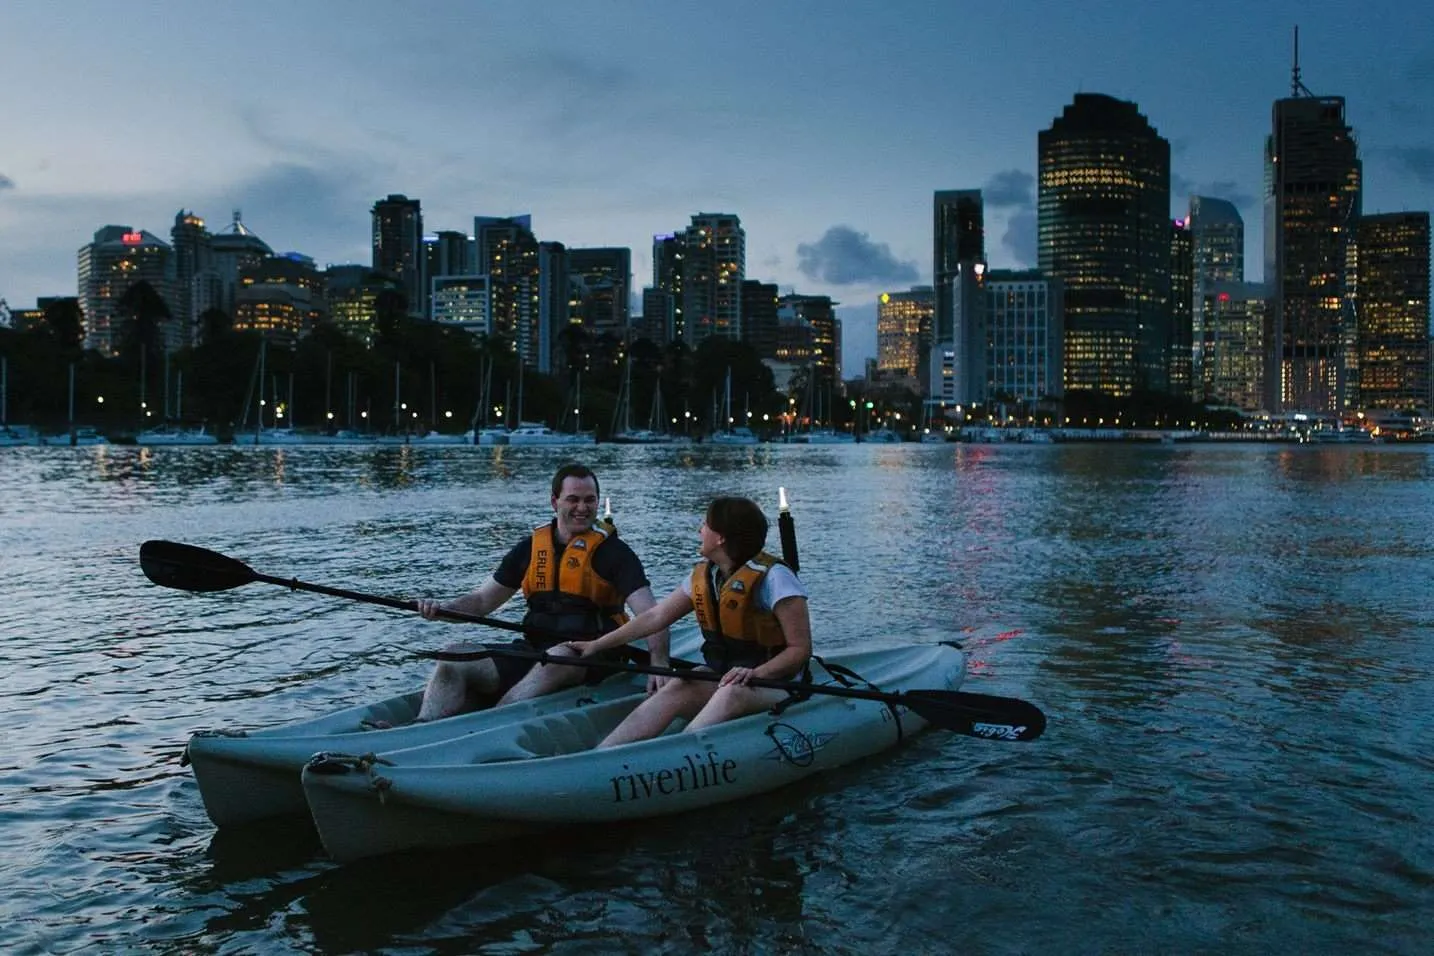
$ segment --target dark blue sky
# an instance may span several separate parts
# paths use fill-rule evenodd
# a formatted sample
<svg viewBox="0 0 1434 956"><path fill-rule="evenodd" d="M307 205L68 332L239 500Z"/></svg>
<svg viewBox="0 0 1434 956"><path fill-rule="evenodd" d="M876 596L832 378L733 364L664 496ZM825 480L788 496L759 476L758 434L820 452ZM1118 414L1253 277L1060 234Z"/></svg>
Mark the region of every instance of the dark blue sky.
<svg viewBox="0 0 1434 956"><path fill-rule="evenodd" d="M104 223L124 223L166 236L176 210L190 208L221 229L234 209L276 250L298 250L323 263L368 261L371 202L392 191L422 199L427 230L471 230L472 215L532 214L538 237L578 245L630 245L638 282L650 281L650 235L682 227L696 210L739 213L748 234L748 276L840 300L848 373L875 351L874 304L878 292L930 280L931 193L936 189L986 188L989 257L996 266L1023 266L1033 259L1036 138L1078 90L1133 99L1172 146L1176 214L1192 190L1230 198L1244 212L1253 277L1258 279L1263 142L1272 100L1289 92L1291 26L1300 23L1304 81L1316 95L1345 95L1366 168L1365 211L1434 208L1434 21L1415 2L1302 0L1019 3L613 2L274 2L163 4L10 0L0 30L0 61L6 64L0 143L0 297L26 307L39 295L74 294L76 250Z"/></svg>

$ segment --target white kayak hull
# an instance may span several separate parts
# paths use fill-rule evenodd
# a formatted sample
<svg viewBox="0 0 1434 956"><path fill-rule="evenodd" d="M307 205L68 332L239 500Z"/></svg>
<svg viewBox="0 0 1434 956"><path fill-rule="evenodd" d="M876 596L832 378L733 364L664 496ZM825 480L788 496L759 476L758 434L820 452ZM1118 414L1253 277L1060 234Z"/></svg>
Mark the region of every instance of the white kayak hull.
<svg viewBox="0 0 1434 956"><path fill-rule="evenodd" d="M596 685L572 687L543 697L430 722L412 723L422 699L422 688L381 700L320 716L257 731L201 731L190 738L184 758L191 765L207 815L218 828L234 827L273 817L308 813L299 773L309 759L319 751L358 755L423 746L571 709L628 697L634 707L645 695L646 675L616 674ZM693 629L672 634L673 656L694 655L700 644L700 635ZM381 729L371 726L376 720L391 726Z"/></svg>
<svg viewBox="0 0 1434 956"><path fill-rule="evenodd" d="M504 839L527 832L571 824L607 823L690 811L759 794L885 750L927 725L916 713L880 702L816 694L774 716L765 712L691 733L672 731L656 739L605 750L590 749L638 703L636 699L615 700L556 713L435 744L379 754L376 761L360 764L318 756L304 768L301 784L326 852L340 861L417 848L437 848ZM964 675L964 655L951 645L929 645L828 656L885 692L957 689ZM814 663L813 682L827 685L834 681Z"/></svg>

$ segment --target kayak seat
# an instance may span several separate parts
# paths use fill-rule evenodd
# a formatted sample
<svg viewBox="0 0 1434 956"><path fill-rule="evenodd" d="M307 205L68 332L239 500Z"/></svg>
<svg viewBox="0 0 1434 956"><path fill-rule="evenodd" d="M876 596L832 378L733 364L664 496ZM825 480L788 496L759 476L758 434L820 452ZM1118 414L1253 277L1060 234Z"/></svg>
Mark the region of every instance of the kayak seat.
<svg viewBox="0 0 1434 956"><path fill-rule="evenodd" d="M590 718L580 710L551 716L545 719L529 722L515 740L518 746L528 751L535 757L548 757L590 749L598 740Z"/></svg>

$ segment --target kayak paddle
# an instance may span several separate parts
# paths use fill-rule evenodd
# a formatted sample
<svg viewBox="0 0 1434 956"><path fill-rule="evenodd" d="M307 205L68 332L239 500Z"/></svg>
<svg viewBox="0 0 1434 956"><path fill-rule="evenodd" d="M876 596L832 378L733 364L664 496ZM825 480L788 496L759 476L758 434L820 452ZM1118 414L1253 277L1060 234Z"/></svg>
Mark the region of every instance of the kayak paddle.
<svg viewBox="0 0 1434 956"><path fill-rule="evenodd" d="M162 540L148 540L140 548L141 569L148 579L161 586L194 592L215 592L233 589L255 581L414 612L418 610L417 602L351 591L258 573L237 559L200 547ZM517 623L444 609L441 615L454 620L479 624L523 634L546 634ZM548 636L571 639L571 635L555 635Z"/></svg>
<svg viewBox="0 0 1434 956"><path fill-rule="evenodd" d="M805 682L752 678L748 685L798 692L876 701L906 707L937 727L980 738L1009 741L1031 741L1042 735L1046 724L1045 714L1035 705L1021 699L947 690L916 690L894 693L834 685L818 685ZM496 647L474 652L450 651L419 651L418 656L443 661L468 661L493 656L508 656L540 662L716 682L722 678L719 673L703 670L680 670L652 665L632 664L593 658L564 657L518 647Z"/></svg>

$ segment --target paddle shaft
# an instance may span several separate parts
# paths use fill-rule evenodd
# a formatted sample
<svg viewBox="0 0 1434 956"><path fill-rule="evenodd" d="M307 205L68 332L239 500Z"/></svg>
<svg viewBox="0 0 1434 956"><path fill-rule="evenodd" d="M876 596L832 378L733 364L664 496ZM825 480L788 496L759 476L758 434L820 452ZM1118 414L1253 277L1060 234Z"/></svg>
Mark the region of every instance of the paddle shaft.
<svg viewBox="0 0 1434 956"><path fill-rule="evenodd" d="M944 690L921 690L893 693L861 688L751 677L745 685L789 691L872 701L908 708L934 725L986 739L1023 741L1035 739L1044 731L1045 715L1032 704L1018 699ZM471 652L453 651L421 651L418 656L443 661L473 661L495 656L508 656L544 663L717 682L723 675L707 670L675 670L669 667L554 655L539 650L500 647Z"/></svg>

